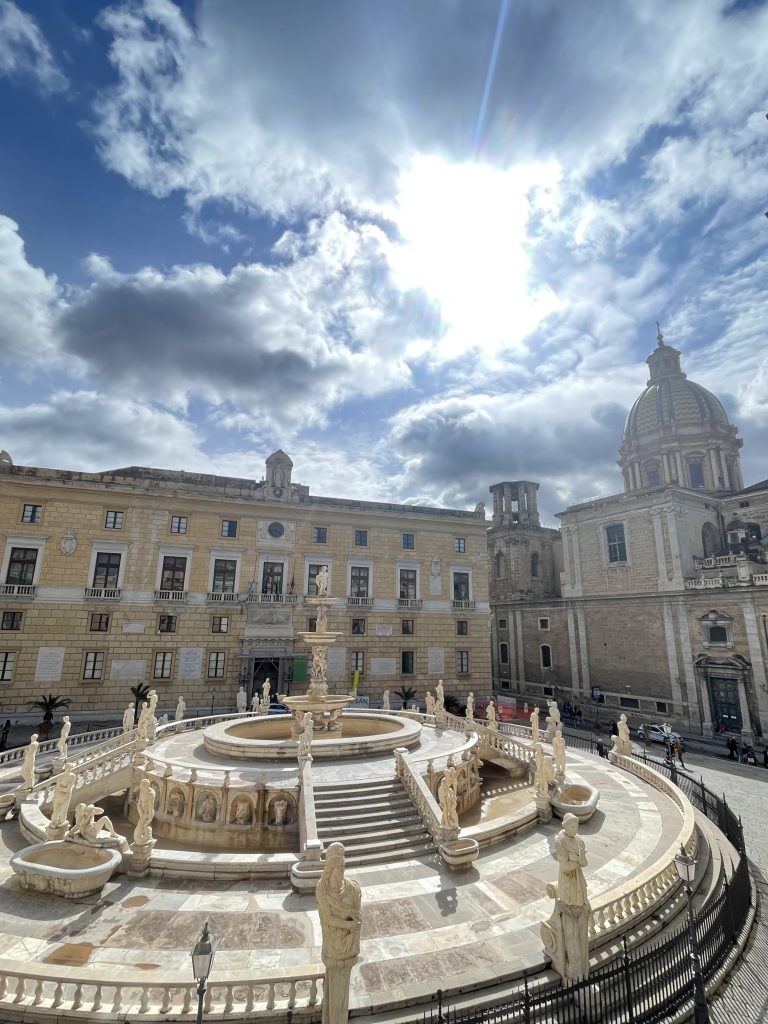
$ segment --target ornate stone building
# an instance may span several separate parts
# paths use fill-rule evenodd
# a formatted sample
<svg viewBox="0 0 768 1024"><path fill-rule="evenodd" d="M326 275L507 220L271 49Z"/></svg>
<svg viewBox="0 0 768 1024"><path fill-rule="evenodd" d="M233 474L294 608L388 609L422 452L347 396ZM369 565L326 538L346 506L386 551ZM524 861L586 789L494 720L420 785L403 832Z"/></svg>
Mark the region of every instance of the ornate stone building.
<svg viewBox="0 0 768 1024"><path fill-rule="evenodd" d="M25 709L25 702L47 691L69 696L74 710L124 707L136 681L156 686L166 708L183 692L190 706L233 704L241 680L251 693L268 676L279 693L305 687L307 649L297 634L314 628L310 609L302 604L323 564L329 567L330 594L338 599L329 624L344 634L329 656L329 675L336 690L347 690L359 669L359 693L379 698L383 690L412 685L420 697L443 676L448 692L487 691L490 674L485 513L361 501L311 495L308 487L294 482L291 458L280 450L266 459L266 477L261 481L133 467L96 474L15 466L5 452L0 457L0 695L5 714Z"/></svg>
<svg viewBox="0 0 768 1024"><path fill-rule="evenodd" d="M768 480L744 489L739 454L742 443L717 398L681 372L679 351L665 344L659 332L657 348L649 355L650 381L629 412L619 458L625 492L572 506L560 513L561 531L542 529L528 495L535 495L536 483L494 484L494 522L488 533L494 689L540 698L553 695L576 702L588 716L593 695L605 701L604 717L626 711L632 722L668 719L686 731L709 733L723 722L730 728L761 733L768 725L768 569L765 544L768 533Z"/></svg>

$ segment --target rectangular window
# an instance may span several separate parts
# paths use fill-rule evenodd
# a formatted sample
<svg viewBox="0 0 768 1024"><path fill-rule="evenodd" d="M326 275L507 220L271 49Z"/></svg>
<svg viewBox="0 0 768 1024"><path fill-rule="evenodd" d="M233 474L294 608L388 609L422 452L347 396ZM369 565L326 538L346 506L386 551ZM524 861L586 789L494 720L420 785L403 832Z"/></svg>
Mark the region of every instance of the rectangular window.
<svg viewBox="0 0 768 1024"><path fill-rule="evenodd" d="M350 651L350 666L352 672L359 671L361 675L364 673L365 657L365 651Z"/></svg>
<svg viewBox="0 0 768 1024"><path fill-rule="evenodd" d="M171 515L170 532L173 534L187 534L188 518L185 516L179 516Z"/></svg>
<svg viewBox="0 0 768 1024"><path fill-rule="evenodd" d="M177 628L177 616L168 614L164 615L160 615L158 619L158 632L163 633L175 633Z"/></svg>
<svg viewBox="0 0 768 1024"><path fill-rule="evenodd" d="M309 564L308 568L307 589L307 594L310 596L317 596L317 588L316 579L323 566L320 562L316 564Z"/></svg>
<svg viewBox="0 0 768 1024"><path fill-rule="evenodd" d="M414 651L410 650L401 651L401 674L405 675L414 673Z"/></svg>
<svg viewBox="0 0 768 1024"><path fill-rule="evenodd" d="M0 651L0 681L7 682L12 680L15 660L15 652L4 652Z"/></svg>
<svg viewBox="0 0 768 1024"><path fill-rule="evenodd" d="M399 599L417 599L417 569L399 569Z"/></svg>
<svg viewBox="0 0 768 1024"><path fill-rule="evenodd" d="M350 578L350 596L361 598L369 598L369 568L365 566L352 566Z"/></svg>
<svg viewBox="0 0 768 1024"><path fill-rule="evenodd" d="M38 552L38 548L30 548L12 547L10 556L6 580L6 584L13 585L29 585L33 583Z"/></svg>
<svg viewBox="0 0 768 1024"><path fill-rule="evenodd" d="M209 652L208 657L208 663L207 678L223 678L225 671L225 652Z"/></svg>
<svg viewBox="0 0 768 1024"><path fill-rule="evenodd" d="M454 553L465 553L465 538L461 537L454 537L453 542L453 547Z"/></svg>
<svg viewBox="0 0 768 1024"><path fill-rule="evenodd" d="M550 621L548 617L540 617L538 621L538 626L539 630L546 631L550 630Z"/></svg>
<svg viewBox="0 0 768 1024"><path fill-rule="evenodd" d="M457 601L466 601L470 600L470 577L468 572L453 572L453 599Z"/></svg>
<svg viewBox="0 0 768 1024"><path fill-rule="evenodd" d="M110 613L92 613L90 617L90 631L103 632L109 631Z"/></svg>
<svg viewBox="0 0 768 1024"><path fill-rule="evenodd" d="M401 635L414 635L414 619L401 619Z"/></svg>
<svg viewBox="0 0 768 1024"><path fill-rule="evenodd" d="M619 524L606 527L606 538L609 563L622 563L627 561L627 557L624 526Z"/></svg>
<svg viewBox="0 0 768 1024"><path fill-rule="evenodd" d="M105 529L123 529L124 513L121 511L116 511L112 510L106 512L105 523Z"/></svg>
<svg viewBox="0 0 768 1024"><path fill-rule="evenodd" d="M309 617L307 621L307 632L317 632L317 617Z"/></svg>
<svg viewBox="0 0 768 1024"><path fill-rule="evenodd" d="M661 701L656 701L656 711L660 713L667 713L668 709L667 702Z"/></svg>
<svg viewBox="0 0 768 1024"><path fill-rule="evenodd" d="M19 611L4 611L2 614L2 620L0 628L5 631L17 631L21 629L23 613Z"/></svg>
<svg viewBox="0 0 768 1024"><path fill-rule="evenodd" d="M110 552L97 552L94 567L92 588L111 589L116 589L118 585L122 554Z"/></svg>
<svg viewBox="0 0 768 1024"><path fill-rule="evenodd" d="M456 634L462 636L468 636L468 620L456 620Z"/></svg>
<svg viewBox="0 0 768 1024"><path fill-rule="evenodd" d="M640 702L638 698L630 697L619 697L619 705L626 708L633 709L639 709L640 705Z"/></svg>
<svg viewBox="0 0 768 1024"><path fill-rule="evenodd" d="M355 546L367 547L368 543L368 530L355 530L354 538L354 542Z"/></svg>
<svg viewBox="0 0 768 1024"><path fill-rule="evenodd" d="M363 618L352 618L352 624L351 631L353 635L365 635L366 629L366 620Z"/></svg>
<svg viewBox="0 0 768 1024"><path fill-rule="evenodd" d="M469 671L469 650L456 650L456 670L457 674L467 674Z"/></svg>
<svg viewBox="0 0 768 1024"><path fill-rule="evenodd" d="M211 633L228 633L229 620L228 616L212 616Z"/></svg>
<svg viewBox="0 0 768 1024"><path fill-rule="evenodd" d="M213 593L234 593L237 568L237 561L233 559L215 559L212 586Z"/></svg>
<svg viewBox="0 0 768 1024"><path fill-rule="evenodd" d="M274 562L266 561L263 566L262 589L262 594L282 595L283 591L284 564L281 562Z"/></svg>
<svg viewBox="0 0 768 1024"><path fill-rule="evenodd" d="M226 519L221 520L221 537L229 537L233 538L237 536L237 526L238 524L236 520Z"/></svg>
<svg viewBox="0 0 768 1024"><path fill-rule="evenodd" d="M164 591L179 592L183 592L185 588L185 582L187 559L185 556L166 555L163 560L160 589Z"/></svg>
<svg viewBox="0 0 768 1024"><path fill-rule="evenodd" d="M42 520L42 505L30 504L24 504L22 514L22 522L26 524L39 524Z"/></svg>
<svg viewBox="0 0 768 1024"><path fill-rule="evenodd" d="M507 628L507 622L506 618L500 618L498 623L500 631L501 630L506 630Z"/></svg>
<svg viewBox="0 0 768 1024"><path fill-rule="evenodd" d="M415 535L410 533L404 533L402 536L402 543L403 549L409 550L413 550L415 547Z"/></svg>
<svg viewBox="0 0 768 1024"><path fill-rule="evenodd" d="M690 485L692 489L701 489L705 487L703 468L702 463L698 462L690 462L688 466Z"/></svg>
<svg viewBox="0 0 768 1024"><path fill-rule="evenodd" d="M173 659L173 652L156 652L154 656L153 669L153 679L171 679Z"/></svg>
<svg viewBox="0 0 768 1024"><path fill-rule="evenodd" d="M327 544L327 527L312 527L312 542L316 544Z"/></svg>
<svg viewBox="0 0 768 1024"><path fill-rule="evenodd" d="M83 671L83 679L88 680L97 680L101 679L103 675L104 657L104 652L100 651L94 652L86 652L85 657Z"/></svg>

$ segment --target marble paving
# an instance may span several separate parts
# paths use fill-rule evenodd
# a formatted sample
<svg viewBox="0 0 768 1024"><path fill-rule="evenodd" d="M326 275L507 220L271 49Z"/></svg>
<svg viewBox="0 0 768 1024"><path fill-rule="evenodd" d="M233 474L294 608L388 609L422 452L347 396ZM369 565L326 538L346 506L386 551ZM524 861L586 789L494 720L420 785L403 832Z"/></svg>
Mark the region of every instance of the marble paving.
<svg viewBox="0 0 768 1024"><path fill-rule="evenodd" d="M120 875L106 886L103 897L73 902L22 892L8 865L8 855L26 844L13 822L0 826L0 958L72 966L110 978L137 968L160 977L190 977L189 952L206 919L221 940L213 975L223 977L233 971L272 972L286 966L309 966L320 963L320 928L314 897L294 895L289 884L224 883L147 879L134 882ZM558 873L550 851L560 823L555 821L533 832L482 852L471 872L451 874L437 855L357 869L352 873L362 884L364 917L360 961L352 973L352 1003L359 1006L433 992L438 978L444 988L472 985L543 960L538 925L552 910L544 888ZM682 820L673 804L656 791L605 762L569 750L568 777L594 784L602 791L599 811L581 830L588 852L587 882L593 898L651 864L674 839ZM182 735L165 742L176 760L197 757L199 737ZM355 765L355 775L361 781L372 777ZM349 763L335 767L336 772L349 773ZM328 765L328 782L335 766Z"/></svg>

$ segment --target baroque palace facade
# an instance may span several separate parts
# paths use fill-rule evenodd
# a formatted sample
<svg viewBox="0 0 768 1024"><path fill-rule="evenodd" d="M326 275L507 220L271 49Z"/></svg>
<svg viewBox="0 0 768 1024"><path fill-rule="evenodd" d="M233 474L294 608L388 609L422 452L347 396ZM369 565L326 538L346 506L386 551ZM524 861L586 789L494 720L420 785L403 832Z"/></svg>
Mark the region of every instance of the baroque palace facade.
<svg viewBox="0 0 768 1024"><path fill-rule="evenodd" d="M619 459L625 491L572 506L559 514L561 530L541 528L535 502L538 483L519 481L493 485L493 523L488 532L494 689L540 700L549 695L581 706L584 717L615 717L623 710L632 724L669 720L684 731L710 734L723 726L759 735L768 730L768 563L768 480L744 488L739 453L742 443L717 398L681 372L680 353L664 342L660 331L657 348L649 355L650 380L629 413Z"/></svg>
<svg viewBox="0 0 768 1024"><path fill-rule="evenodd" d="M329 567L329 594L338 599L329 625L343 634L329 656L328 673L334 689L348 690L359 670L359 692L379 699L384 690L412 686L420 696L442 676L448 692L488 691L491 674L484 507L469 511L338 499L311 495L307 486L292 482L292 461L280 450L267 459L265 480L257 481L136 467L100 473L82 473L14 465L8 453L0 453L0 705L4 714L25 710L25 702L50 691L71 698L73 711L126 707L130 686L142 681L158 689L161 706L172 706L181 692L190 706L231 705L242 682L251 695L269 677L275 693L305 689L308 647L298 635L315 627L303 595L315 592L314 577L323 564Z"/></svg>

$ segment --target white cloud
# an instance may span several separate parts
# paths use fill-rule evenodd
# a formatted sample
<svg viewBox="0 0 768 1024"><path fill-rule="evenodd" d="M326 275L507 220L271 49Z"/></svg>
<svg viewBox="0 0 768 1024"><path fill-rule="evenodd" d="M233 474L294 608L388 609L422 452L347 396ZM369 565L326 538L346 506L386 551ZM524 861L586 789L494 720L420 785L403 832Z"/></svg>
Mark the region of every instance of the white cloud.
<svg viewBox="0 0 768 1024"><path fill-rule="evenodd" d="M0 354L8 359L34 365L45 365L55 352L55 323L59 308L59 297L56 279L28 262L23 241L19 234L17 223L0 213Z"/></svg>
<svg viewBox="0 0 768 1024"><path fill-rule="evenodd" d="M11 0L0 0L0 75L15 77L30 77L46 92L62 91L68 87L68 80L58 65L53 54L34 17L18 8Z"/></svg>

